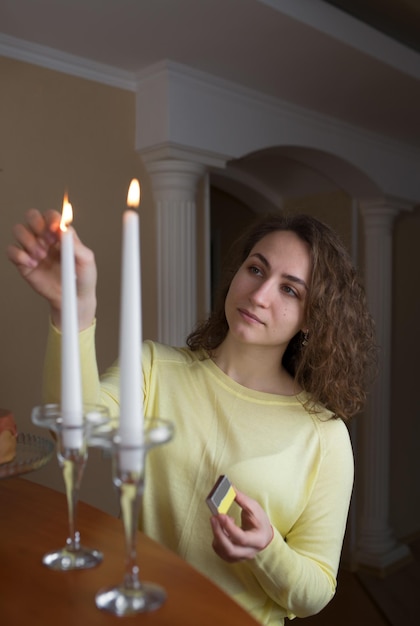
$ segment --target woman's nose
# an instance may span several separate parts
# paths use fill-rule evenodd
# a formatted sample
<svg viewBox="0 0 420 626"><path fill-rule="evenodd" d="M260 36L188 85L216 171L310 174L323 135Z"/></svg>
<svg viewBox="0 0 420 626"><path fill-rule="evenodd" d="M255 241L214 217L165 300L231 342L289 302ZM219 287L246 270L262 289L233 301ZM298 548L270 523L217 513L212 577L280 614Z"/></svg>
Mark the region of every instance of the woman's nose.
<svg viewBox="0 0 420 626"><path fill-rule="evenodd" d="M255 289L251 292L249 298L252 303L262 307L266 307L270 304L272 296L273 285L268 281L264 281Z"/></svg>

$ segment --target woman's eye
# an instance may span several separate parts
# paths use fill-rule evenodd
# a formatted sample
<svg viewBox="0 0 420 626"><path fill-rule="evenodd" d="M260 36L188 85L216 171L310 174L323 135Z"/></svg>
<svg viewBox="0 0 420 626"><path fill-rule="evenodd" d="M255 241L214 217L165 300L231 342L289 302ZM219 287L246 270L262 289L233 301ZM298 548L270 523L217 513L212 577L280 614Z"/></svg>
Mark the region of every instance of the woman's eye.
<svg viewBox="0 0 420 626"><path fill-rule="evenodd" d="M282 287L282 290L286 293L291 296L298 297L298 293L291 287L287 285L286 285Z"/></svg>
<svg viewBox="0 0 420 626"><path fill-rule="evenodd" d="M249 268L249 272L252 274L260 275L261 274L261 270L258 267L254 266L250 266Z"/></svg>

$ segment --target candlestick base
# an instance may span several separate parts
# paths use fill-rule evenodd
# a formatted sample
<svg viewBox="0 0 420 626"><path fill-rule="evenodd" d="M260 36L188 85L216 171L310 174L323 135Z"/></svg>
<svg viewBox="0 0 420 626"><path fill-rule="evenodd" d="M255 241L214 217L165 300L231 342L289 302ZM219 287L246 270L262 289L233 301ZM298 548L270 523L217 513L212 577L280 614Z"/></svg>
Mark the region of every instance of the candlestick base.
<svg viewBox="0 0 420 626"><path fill-rule="evenodd" d="M47 428L55 433L58 461L63 473L67 499L69 534L64 547L44 554L42 561L49 569L64 571L85 569L94 567L102 561L103 555L99 551L83 547L80 543L80 534L75 529L75 524L79 490L88 455L88 447L91 443L91 437L94 445L98 445L97 433L109 429L110 422L107 409L101 406L84 405L80 424L69 426L63 423L63 418L60 406L52 404L35 407L32 412L32 420L36 425Z"/></svg>
<svg viewBox="0 0 420 626"><path fill-rule="evenodd" d="M103 589L96 597L96 606L100 609L104 610L118 616L127 616L142 612L149 612L157 609L166 601L166 592L160 587L151 583L140 584L139 589L130 589L123 584L119 586L107 589Z"/></svg>
<svg viewBox="0 0 420 626"><path fill-rule="evenodd" d="M93 549L89 549L80 545L79 533L76 533L76 544L73 546L71 539L67 539L66 546L60 549L46 553L43 557L42 562L50 569L62 571L83 569L87 569L95 567L100 564L103 559L103 555L100 551Z"/></svg>
<svg viewBox="0 0 420 626"><path fill-rule="evenodd" d="M119 436L113 437L112 445L113 481L119 493L122 516L124 527L126 556L125 563L125 575L122 583L112 587L100 590L96 596L96 607L118 616L122 616L154 610L160 607L166 599L166 593L162 588L152 583L144 583L140 581L137 560L136 544L139 515L145 483L145 465L146 455L151 448L165 443L173 437L173 427L171 423L165 420L151 418L145 421L142 444L130 444L122 443Z"/></svg>

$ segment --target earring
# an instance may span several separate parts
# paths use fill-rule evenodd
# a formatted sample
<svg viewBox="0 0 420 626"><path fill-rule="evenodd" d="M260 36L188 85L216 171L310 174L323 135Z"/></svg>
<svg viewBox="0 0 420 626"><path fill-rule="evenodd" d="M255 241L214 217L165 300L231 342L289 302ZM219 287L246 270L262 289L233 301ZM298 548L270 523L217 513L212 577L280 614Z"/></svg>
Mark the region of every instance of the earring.
<svg viewBox="0 0 420 626"><path fill-rule="evenodd" d="M308 345L309 331L307 330L302 332L304 333L303 334L302 347L306 347Z"/></svg>

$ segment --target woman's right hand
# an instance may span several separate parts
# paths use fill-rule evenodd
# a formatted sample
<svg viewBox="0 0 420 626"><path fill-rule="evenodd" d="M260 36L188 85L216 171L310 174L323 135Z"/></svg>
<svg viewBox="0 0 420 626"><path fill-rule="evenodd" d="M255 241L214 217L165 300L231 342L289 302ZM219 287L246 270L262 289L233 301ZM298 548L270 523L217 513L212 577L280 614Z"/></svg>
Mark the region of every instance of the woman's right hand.
<svg viewBox="0 0 420 626"><path fill-rule="evenodd" d="M16 267L21 275L36 292L48 300L50 305L52 321L57 328L61 328L61 281L60 258L60 241L61 235L60 226L61 214L55 211L48 211L42 214L37 209L31 209L26 214L26 222L14 225L13 232L16 242L8 247L7 252L8 258ZM94 253L82 243L73 229L74 239L75 265L76 269L79 325L80 330L86 328L93 322L96 311L96 286L97 274Z"/></svg>

